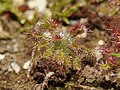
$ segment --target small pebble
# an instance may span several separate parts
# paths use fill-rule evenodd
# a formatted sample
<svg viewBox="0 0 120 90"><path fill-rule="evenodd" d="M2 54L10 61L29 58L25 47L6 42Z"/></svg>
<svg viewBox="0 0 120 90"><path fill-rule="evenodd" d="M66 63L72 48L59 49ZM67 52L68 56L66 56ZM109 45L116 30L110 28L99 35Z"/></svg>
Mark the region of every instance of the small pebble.
<svg viewBox="0 0 120 90"><path fill-rule="evenodd" d="M12 69L18 74L19 73L21 69L19 65L15 62L12 62L11 65Z"/></svg>
<svg viewBox="0 0 120 90"><path fill-rule="evenodd" d="M32 10L27 10L24 14L27 20L31 21L34 17L35 12Z"/></svg>
<svg viewBox="0 0 120 90"><path fill-rule="evenodd" d="M32 8L30 9L35 8L39 11L37 12L43 12L46 8L47 4L47 0L29 0L27 4L28 4L29 8Z"/></svg>
<svg viewBox="0 0 120 90"><path fill-rule="evenodd" d="M4 60L5 56L6 55L0 54L0 61L3 60Z"/></svg>
<svg viewBox="0 0 120 90"><path fill-rule="evenodd" d="M100 46L105 44L106 43L102 40L99 40L98 42L98 46L99 44Z"/></svg>
<svg viewBox="0 0 120 90"><path fill-rule="evenodd" d="M23 68L24 69L28 69L30 65L31 61L28 61L24 63Z"/></svg>

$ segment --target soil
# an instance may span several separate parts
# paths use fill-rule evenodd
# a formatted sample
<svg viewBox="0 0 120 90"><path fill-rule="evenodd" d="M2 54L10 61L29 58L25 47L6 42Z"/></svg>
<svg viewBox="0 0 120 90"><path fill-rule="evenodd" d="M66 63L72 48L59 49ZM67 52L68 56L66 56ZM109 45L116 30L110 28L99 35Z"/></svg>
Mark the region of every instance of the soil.
<svg viewBox="0 0 120 90"><path fill-rule="evenodd" d="M34 84L33 82L29 81L27 81L27 70L24 70L23 67L24 63L30 60L30 54L28 52L28 46L26 42L27 38L26 40L26 36L25 34L21 34L17 31L15 27L10 27L12 28L8 27L6 30L7 25L5 28L2 25L3 29L3 32L2 30L0 36L2 35L2 37L0 37L0 55L1 54L5 56L4 60L0 60L0 90L22 90L27 89L25 90L30 90L31 88ZM19 74L15 73L15 71L11 69L11 64L13 62L15 62L20 66L21 70ZM14 23L17 24L19 27L19 23L17 22ZM4 34L4 32L7 33L7 34ZM3 23L1 24L4 25ZM30 85L29 87L27 86ZM3 20L1 21L3 22ZM11 24L10 22L9 24ZM7 35L7 37L5 36Z"/></svg>

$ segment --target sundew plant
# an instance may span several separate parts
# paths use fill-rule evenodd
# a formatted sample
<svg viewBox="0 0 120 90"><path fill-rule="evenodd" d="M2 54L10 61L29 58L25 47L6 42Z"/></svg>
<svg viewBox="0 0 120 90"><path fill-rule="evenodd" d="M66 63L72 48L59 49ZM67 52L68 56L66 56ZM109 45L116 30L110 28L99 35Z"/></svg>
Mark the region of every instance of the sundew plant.
<svg viewBox="0 0 120 90"><path fill-rule="evenodd" d="M81 45L76 43L76 39L81 38L85 38L87 35L87 31L88 31L87 27L84 26L81 22L77 22L77 23L69 27L65 27L61 25L60 21L56 20L49 18L51 19L45 19L45 18L40 21L38 21L38 22L34 29L29 35L29 37L31 45L33 45L33 52L32 52L34 60L44 57L45 58L50 58L58 60L59 62L69 66L73 66L72 65L74 62L74 67L79 68L80 68L80 62L78 58L80 58L75 54L77 54L75 50L80 50L78 49L85 46L81 44Z"/></svg>
<svg viewBox="0 0 120 90"><path fill-rule="evenodd" d="M95 71L91 71L91 72L95 74L95 77L94 78L101 78L102 76L102 80L106 82L109 81L114 84L114 81L118 81L119 84L120 68L120 23L120 19L118 10L120 9L118 6L119 6L119 1L110 0L112 1L97 0L93 1L81 0L81 4L75 3L78 1L67 0L69 1L64 1L62 0L59 4L58 1L49 1L48 7L52 14L48 17L46 15L41 16L39 21L37 23L32 31L28 33L28 37L29 41L32 51L31 55L32 59L32 64L30 72L30 74L37 83L47 83L47 85L52 85L59 86L59 84L64 86L66 82L68 82L72 80L74 80L73 76L75 75L76 77L75 79L80 79L80 77L84 77L84 79L83 83L87 84L86 83L87 77L83 74L82 70L86 69L86 66L88 70L87 74L91 68L95 70L100 73L96 74L95 73ZM92 78L92 77L93 76L88 74L88 77L91 76L90 79ZM93 82L88 81L89 83L93 83L94 79L93 80ZM96 77L97 75L98 74L99 74L98 77ZM36 74L39 73L39 75ZM58 5L59 7L56 6Z"/></svg>

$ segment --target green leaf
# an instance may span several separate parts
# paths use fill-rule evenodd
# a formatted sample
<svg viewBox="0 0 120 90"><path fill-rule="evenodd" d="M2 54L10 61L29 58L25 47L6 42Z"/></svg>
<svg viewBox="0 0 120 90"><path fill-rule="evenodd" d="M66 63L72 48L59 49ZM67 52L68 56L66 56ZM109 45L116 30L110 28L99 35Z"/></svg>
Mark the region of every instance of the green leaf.
<svg viewBox="0 0 120 90"><path fill-rule="evenodd" d="M44 52L43 56L47 58L52 55L52 51L53 52L51 48L49 49L48 49Z"/></svg>
<svg viewBox="0 0 120 90"><path fill-rule="evenodd" d="M81 69L80 64L80 60L77 56L74 61L74 65L75 69L81 70L79 69Z"/></svg>
<svg viewBox="0 0 120 90"><path fill-rule="evenodd" d="M48 46L48 43L42 43L44 44L40 44L39 47L42 48Z"/></svg>
<svg viewBox="0 0 120 90"><path fill-rule="evenodd" d="M101 67L102 69L107 70L110 68L109 64L102 64Z"/></svg>
<svg viewBox="0 0 120 90"><path fill-rule="evenodd" d="M120 53L117 53L113 52L112 55L118 57L120 57Z"/></svg>
<svg viewBox="0 0 120 90"><path fill-rule="evenodd" d="M64 50L59 50L57 54L57 59L60 60L64 60L65 54L63 51Z"/></svg>

